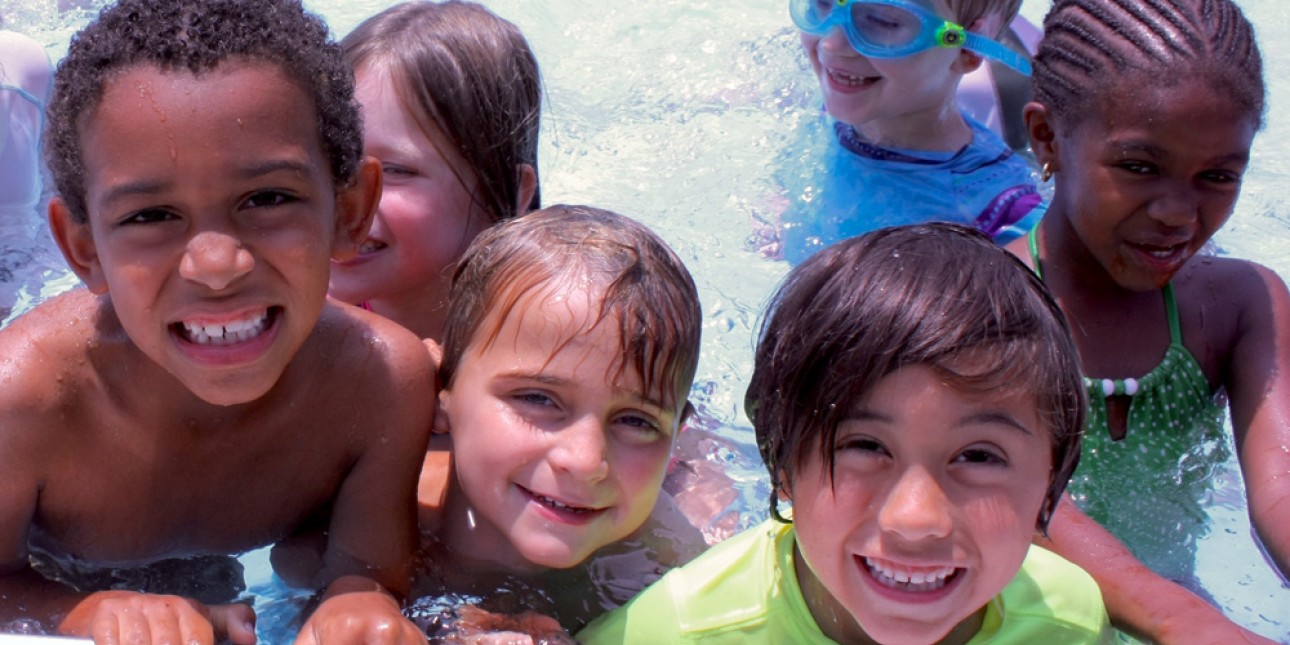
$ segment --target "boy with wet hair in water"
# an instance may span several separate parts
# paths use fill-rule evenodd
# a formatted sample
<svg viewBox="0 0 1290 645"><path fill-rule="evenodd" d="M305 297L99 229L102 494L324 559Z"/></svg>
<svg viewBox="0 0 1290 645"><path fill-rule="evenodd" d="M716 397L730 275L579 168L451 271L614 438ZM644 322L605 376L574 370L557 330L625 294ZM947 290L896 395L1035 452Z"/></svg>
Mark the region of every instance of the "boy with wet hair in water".
<svg viewBox="0 0 1290 645"><path fill-rule="evenodd" d="M296 643L423 642L424 638L399 611L416 542L414 493L433 410L433 365L418 339L390 322L326 299L330 261L351 257L362 242L380 191L379 165L361 157L362 140L352 78L322 20L305 13L298 0L122 0L75 36L56 76L45 145L59 194L50 205L50 227L69 264L87 286L40 305L0 333L5 387L0 400L0 597L0 623L35 620L46 630L108 642L255 643L252 609L232 602L238 587L202 601L167 588L123 588L111 578L149 580L149 575L107 576L109 588L95 588L84 571L130 569L156 564L182 569L189 557L235 554L280 540L308 524L325 525L327 540L315 586L326 590ZM187 583L193 574L171 573L168 582Z"/></svg>
<svg viewBox="0 0 1290 645"><path fill-rule="evenodd" d="M599 619L577 636L584 643L950 643L1103 643L1109 630L1098 586L1081 569L1030 542L1037 531L1045 531L1078 458L1084 402L1076 353L1061 313L1037 278L982 234L962 226L939 223L884 229L828 247L793 270L774 297L761 332L745 403L771 483L770 519L717 545L690 563L670 572L623 607Z"/></svg>

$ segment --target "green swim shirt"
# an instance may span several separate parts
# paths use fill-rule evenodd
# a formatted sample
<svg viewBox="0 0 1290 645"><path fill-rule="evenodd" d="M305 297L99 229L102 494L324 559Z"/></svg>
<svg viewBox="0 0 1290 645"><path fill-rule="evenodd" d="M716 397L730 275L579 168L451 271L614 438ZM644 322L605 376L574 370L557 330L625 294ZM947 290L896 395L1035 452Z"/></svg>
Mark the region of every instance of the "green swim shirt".
<svg viewBox="0 0 1290 645"><path fill-rule="evenodd" d="M818 628L801 593L794 566L795 529L772 519L718 544L692 562L670 572L623 607L599 618L576 636L585 645L614 644L727 643L744 645L749 643L819 645L835 643ZM1060 645L1110 642L1111 633L1099 589L1087 573L1057 555L1032 545L1020 571L1010 584L989 603L982 629L968 644L1031 644Z"/></svg>

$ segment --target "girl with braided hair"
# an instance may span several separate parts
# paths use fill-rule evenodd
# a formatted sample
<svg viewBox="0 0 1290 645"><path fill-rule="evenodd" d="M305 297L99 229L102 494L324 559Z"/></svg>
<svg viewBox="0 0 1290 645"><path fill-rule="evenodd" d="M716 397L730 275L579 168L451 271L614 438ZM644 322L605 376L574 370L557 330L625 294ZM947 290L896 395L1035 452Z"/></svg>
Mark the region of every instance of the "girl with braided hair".
<svg viewBox="0 0 1290 645"><path fill-rule="evenodd" d="M1290 297L1282 280L1270 270L1247 261L1197 253L1232 214L1264 107L1262 63L1251 25L1231 0L1056 0L1044 23L1045 35L1034 61L1033 100L1024 116L1044 178L1055 182L1051 208L1037 229L1009 247L1042 276L1070 320L1081 357L1090 403L1083 462L1071 486L1078 504L1061 503L1050 527L1051 547L1090 571L1101 584L1113 622L1126 631L1159 642L1228 642L1256 636L1237 627L1186 585L1194 581L1194 543L1172 527L1180 521L1184 530L1228 444L1221 422L1226 392L1253 525L1275 566L1290 573L1290 453Z"/></svg>

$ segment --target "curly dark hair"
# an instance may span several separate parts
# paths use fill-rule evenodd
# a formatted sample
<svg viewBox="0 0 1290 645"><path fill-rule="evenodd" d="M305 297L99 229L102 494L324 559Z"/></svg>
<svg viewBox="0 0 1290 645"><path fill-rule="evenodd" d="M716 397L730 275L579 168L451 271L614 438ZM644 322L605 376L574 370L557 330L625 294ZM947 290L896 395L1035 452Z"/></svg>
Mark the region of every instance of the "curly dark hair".
<svg viewBox="0 0 1290 645"><path fill-rule="evenodd" d="M168 71L185 70L197 74L214 69L220 62L233 57L273 62L310 94L315 106L320 140L338 186L348 185L354 178L362 152L362 132L352 73L343 61L339 45L331 40L324 20L305 11L300 0L123 0L105 8L98 17L72 38L67 55L57 67L44 138L45 156L58 190L77 222L87 222L84 167L79 138L82 116L89 113L103 94L104 84L123 69L137 65L154 65Z"/></svg>

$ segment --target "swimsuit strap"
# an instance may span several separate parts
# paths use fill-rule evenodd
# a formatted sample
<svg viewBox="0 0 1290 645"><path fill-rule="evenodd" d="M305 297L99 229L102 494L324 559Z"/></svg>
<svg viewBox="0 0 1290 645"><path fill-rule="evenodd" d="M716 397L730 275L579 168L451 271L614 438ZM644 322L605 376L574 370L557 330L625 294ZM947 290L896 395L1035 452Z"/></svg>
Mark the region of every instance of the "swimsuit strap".
<svg viewBox="0 0 1290 645"><path fill-rule="evenodd" d="M1181 346L1183 343L1178 312L1175 298L1171 283L1167 283L1162 289L1164 297L1170 332L1171 344Z"/></svg>
<svg viewBox="0 0 1290 645"><path fill-rule="evenodd" d="M1034 273L1042 280L1043 279L1038 247L1037 236L1038 226L1034 226L1027 234L1027 241L1030 254L1032 261Z"/></svg>

